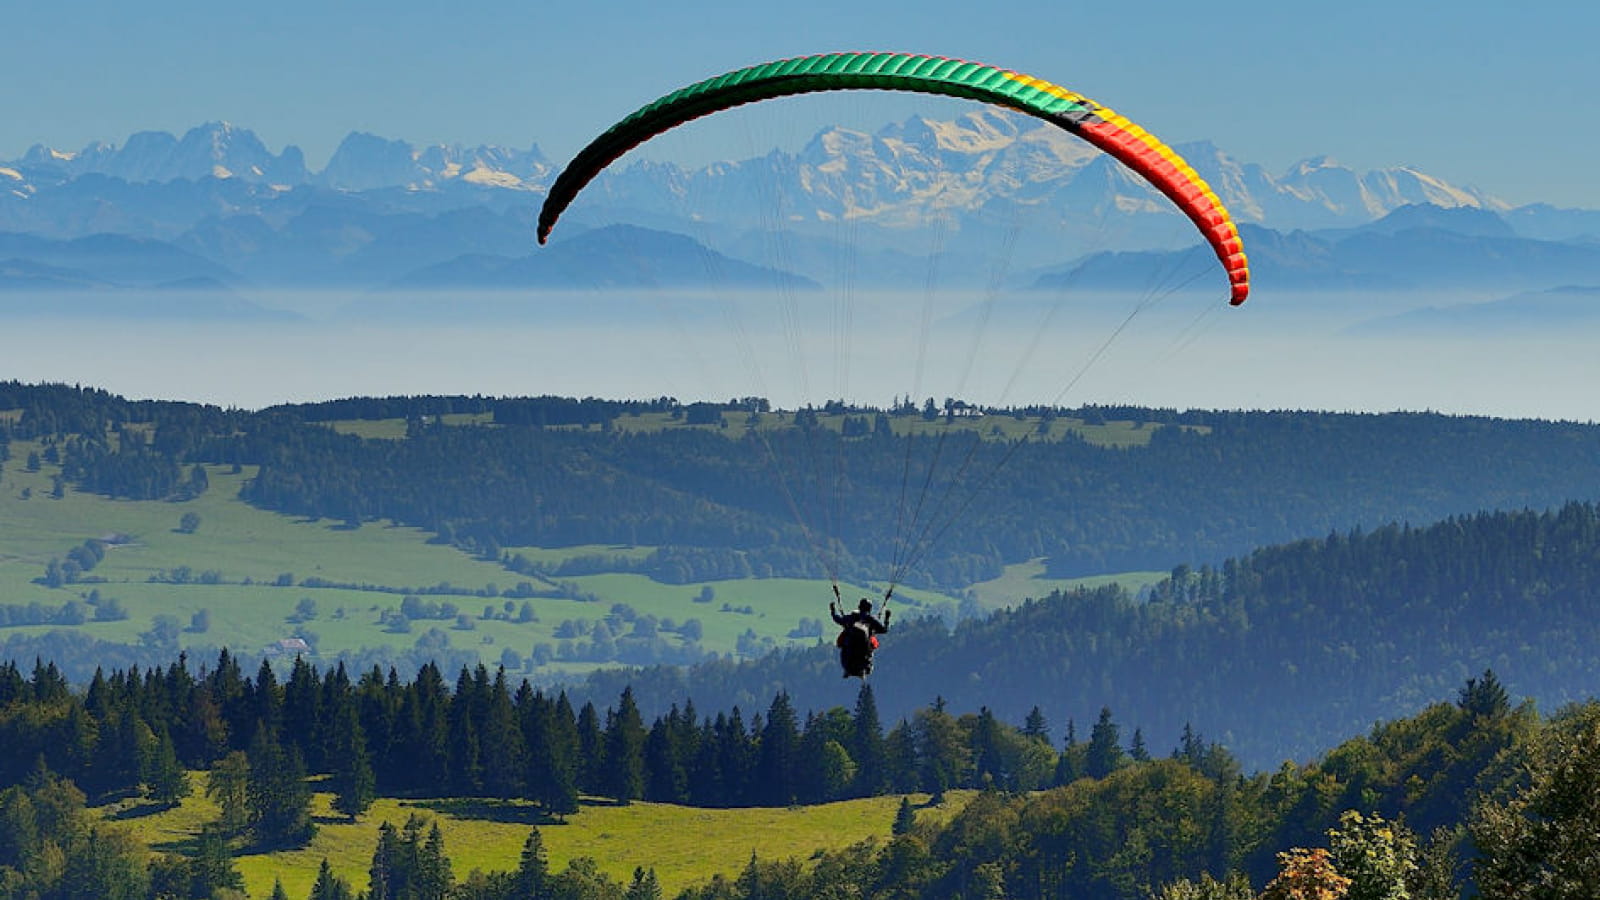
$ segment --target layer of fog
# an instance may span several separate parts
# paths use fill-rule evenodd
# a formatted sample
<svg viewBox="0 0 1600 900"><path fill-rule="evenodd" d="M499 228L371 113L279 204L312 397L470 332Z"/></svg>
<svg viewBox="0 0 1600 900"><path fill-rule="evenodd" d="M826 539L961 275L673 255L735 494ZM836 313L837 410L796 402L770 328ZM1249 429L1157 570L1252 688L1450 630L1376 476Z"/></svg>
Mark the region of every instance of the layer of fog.
<svg viewBox="0 0 1600 900"><path fill-rule="evenodd" d="M1414 295L1262 294L1236 309L1203 292L1151 297L1010 294L1005 296L801 293L742 297L681 294L578 293L419 295L263 294L249 301L276 316L201 318L191 315L74 315L71 297L42 297L23 315L13 303L1 318L0 378L93 385L133 398L182 399L246 408L358 395L448 394L676 397L685 401L759 395L787 408L837 398L874 405L950 397L990 405L1113 403L1184 408L1313 409L1344 411L1426 410L1492 416L1600 420L1598 327L1579 322L1531 322L1514 332L1385 330L1381 321L1397 312L1494 298Z"/></svg>

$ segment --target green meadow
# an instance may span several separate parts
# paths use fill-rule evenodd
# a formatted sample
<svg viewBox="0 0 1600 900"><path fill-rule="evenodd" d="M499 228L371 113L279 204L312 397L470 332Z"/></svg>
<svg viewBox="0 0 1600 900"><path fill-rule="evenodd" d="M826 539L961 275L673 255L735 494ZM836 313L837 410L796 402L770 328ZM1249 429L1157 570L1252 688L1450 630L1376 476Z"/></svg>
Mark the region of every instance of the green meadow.
<svg viewBox="0 0 1600 900"><path fill-rule="evenodd" d="M619 604L676 625L698 619L703 649L724 653L761 654L774 647L817 642L816 632L797 629L803 619L824 621L831 592L827 583L786 577L668 585L636 573L616 572L546 579L517 573L440 543L421 530L377 521L352 529L340 522L287 516L251 507L237 497L253 467L207 466L208 490L183 502L114 500L59 483L59 467L45 460L32 472L24 461L44 446L19 440L0 472L0 604L40 604L53 610L97 592L102 601L114 600L127 617L116 621L89 620L75 627L98 639L136 644L163 615L177 620L182 648L225 646L248 655L297 634L308 636L320 656L367 649L393 655L424 641L474 652L490 666L509 660L533 673L536 648L542 648L540 675L581 674L604 663L582 658L584 636ZM973 590L983 609L1001 608L1079 582L1043 580L1041 563L1025 563ZM92 538L109 541L105 558L78 582L53 588L43 583L47 565ZM633 546L583 546L563 548L505 547L550 570L567 560L584 556L639 560L654 548ZM895 596L902 614L955 615L960 599L932 592L900 588ZM449 617L394 624L406 594L421 594L424 603L454 606ZM0 635L45 632L62 625L29 625L0 629ZM847 597L881 593L882 585L843 585ZM550 596L502 596L523 586ZM186 513L200 521L191 534L179 527ZM382 435L384 422L367 422L369 436ZM209 625L202 631L190 627L203 610ZM1125 582L1138 584L1156 577L1140 572ZM682 636L662 631L664 641L682 643ZM612 620L613 631L625 635L628 626Z"/></svg>
<svg viewBox="0 0 1600 900"><path fill-rule="evenodd" d="M588 856L610 877L626 885L636 867L654 868L667 897L720 873L733 877L755 851L765 858L809 859L818 849L837 850L869 838L888 840L901 797L897 795L791 808L704 809L642 802L621 806L604 801L584 804L578 813L558 823L543 818L537 808L526 803L474 800L404 800L383 797L354 824L331 810L331 795L318 793L312 798L318 833L306 848L268 853L243 852L235 861L251 897L268 897L277 878L291 897L309 895L322 859L359 891L365 889L379 827L386 820L399 829L414 813L439 824L457 881L476 869L484 872L514 870L531 826L539 826L552 870L561 870L572 858ZM195 790L176 807L158 811L135 800L98 808L99 816L130 830L157 852L188 852L202 825L217 818L217 807L203 795L204 773L192 774ZM971 791L951 791L941 806L929 807L927 795L910 795L919 818L947 819L970 799Z"/></svg>

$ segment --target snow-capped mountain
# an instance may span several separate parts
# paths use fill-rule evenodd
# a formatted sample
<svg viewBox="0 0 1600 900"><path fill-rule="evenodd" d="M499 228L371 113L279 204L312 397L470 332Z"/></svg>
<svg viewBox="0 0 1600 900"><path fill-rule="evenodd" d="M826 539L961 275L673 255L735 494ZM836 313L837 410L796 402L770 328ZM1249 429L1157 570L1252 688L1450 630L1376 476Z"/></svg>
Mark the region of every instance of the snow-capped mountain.
<svg viewBox="0 0 1600 900"><path fill-rule="evenodd" d="M982 215L999 220L1023 208L1065 225L1114 217L1170 216L1175 213L1147 185L1072 135L1036 120L997 109L982 109L949 121L915 117L869 133L843 128L825 129L797 152L780 152L692 169L645 161L622 161L587 190L572 214L599 224L639 215L657 224L691 219L733 229L761 227L779 219L792 226L850 220L885 229L916 229L934 223L971 228ZM97 142L72 153L36 145L18 160L0 164L0 197L41 200L41 190L93 173L137 184L227 178L282 188L317 186L353 193L395 188L421 193L465 186L541 194L557 169L536 147L520 150L492 146L420 145L356 131L345 138L320 173L307 170L301 150L291 145L274 155L253 131L217 121L191 129L180 138L164 132L139 132L120 146ZM1275 176L1204 141L1177 147L1220 195L1239 220L1283 230L1363 224L1405 205L1422 203L1506 210L1508 205L1471 188L1456 186L1408 167L1358 173L1325 157L1308 159Z"/></svg>
<svg viewBox="0 0 1600 900"><path fill-rule="evenodd" d="M524 151L488 146L465 148L458 146L435 145L418 148L406 142L358 132L349 135L342 141L324 170L314 178L316 183L345 191L359 191L396 187L418 190L437 188L456 180L469 184L518 190L540 188L553 175L551 164L536 146Z"/></svg>
<svg viewBox="0 0 1600 900"><path fill-rule="evenodd" d="M867 279L899 283L939 255L942 277L976 284L997 277L972 249L985 236L1010 248L1008 280L1062 268L1091 253L1155 252L1194 245L1195 234L1172 205L1132 173L1069 133L1025 116L987 107L950 120L915 117L872 131L826 128L799 149L689 168L639 157L621 160L587 188L563 218L558 243L596 227L621 224L689 235L715 251L757 262L765 236L784 231L794 254L781 267L824 281L841 256L833 247L846 235ZM101 233L155 239L220 265L247 283L381 285L471 254L512 259L533 251L533 218L558 168L536 148L416 144L359 132L348 135L321 171L310 171L296 146L274 153L250 130L215 121L184 133L140 132L119 146L100 142L72 152L36 146L17 160L0 162L0 232L67 241ZM1308 159L1277 175L1204 141L1176 148L1214 188L1240 223L1284 236L1282 243L1252 247L1252 256L1288 272L1316 272L1331 231L1358 230L1407 209L1381 226L1391 235L1416 227L1489 238L1593 245L1600 240L1600 212L1535 205L1511 209L1493 197L1404 166L1360 173L1324 157ZM1426 255L1436 263L1463 247L1436 240ZM1348 283L1377 276L1354 264L1337 268ZM1481 213L1478 218L1427 219L1440 209ZM1316 242L1292 237L1296 231L1319 233Z"/></svg>
<svg viewBox="0 0 1600 900"><path fill-rule="evenodd" d="M238 178L246 181L289 186L302 183L309 177L302 152L293 145L274 155L252 131L224 122L211 122L191 129L180 138L166 132L148 131L134 134L120 147L100 141L75 152L67 152L36 145L8 168L44 179L69 179L88 174L105 175L132 183L173 181L177 179Z"/></svg>

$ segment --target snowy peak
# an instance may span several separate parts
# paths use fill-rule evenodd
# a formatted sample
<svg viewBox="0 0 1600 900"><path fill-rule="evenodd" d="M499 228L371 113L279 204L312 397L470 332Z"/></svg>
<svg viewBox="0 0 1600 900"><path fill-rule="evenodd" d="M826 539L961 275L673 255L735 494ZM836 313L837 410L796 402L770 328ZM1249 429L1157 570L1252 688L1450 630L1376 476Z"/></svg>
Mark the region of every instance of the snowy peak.
<svg viewBox="0 0 1600 900"><path fill-rule="evenodd" d="M212 122L190 129L181 139L165 131L148 131L132 134L121 148L107 142L94 142L74 154L35 144L19 162L19 166L65 179L93 173L118 178L132 183L167 182L179 179L238 178L252 182L294 185L305 182L307 174L300 150L290 145L279 156L272 153L252 131L223 122Z"/></svg>
<svg viewBox="0 0 1600 900"><path fill-rule="evenodd" d="M341 143L316 181L326 186L343 190L358 191L394 187L421 190L437 188L454 181L500 188L530 190L538 188L551 173L551 165L535 145L526 152L491 146L467 148L456 145L432 145L418 148L405 141L388 139L362 132L352 132Z"/></svg>

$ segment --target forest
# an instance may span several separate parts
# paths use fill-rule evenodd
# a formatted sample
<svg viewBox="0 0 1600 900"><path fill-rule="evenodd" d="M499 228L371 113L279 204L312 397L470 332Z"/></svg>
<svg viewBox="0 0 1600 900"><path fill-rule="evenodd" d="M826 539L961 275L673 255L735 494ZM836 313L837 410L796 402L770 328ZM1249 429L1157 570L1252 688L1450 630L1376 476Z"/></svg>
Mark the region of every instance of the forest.
<svg viewBox="0 0 1600 900"><path fill-rule="evenodd" d="M957 592L1013 563L1042 558L1055 578L1208 564L1264 546L1352 528L1432 521L1490 509L1545 508L1600 495L1600 428L1590 425L1435 415L1185 411L1117 407L975 410L958 401L793 411L777 429L750 425L771 410L757 397L717 404L556 398L410 397L357 399L247 411L168 401L131 401L91 388L0 383L0 459L10 438L39 440L62 461L62 477L79 489L116 497L178 500L206 488L193 477L195 462L260 466L242 497L261 508L360 526L380 519L424 528L445 543L527 570L505 547L609 544L657 547L635 570L673 583L781 575L898 581ZM1087 440L1082 428L1045 439L1010 438L1000 421L1048 424L1062 418L1084 423L1122 422L1138 440L1112 444ZM330 428L328 422L405 419L405 439L367 438ZM628 416L669 414L674 427L640 431L622 427ZM907 527L908 496L930 512ZM985 427L966 427L972 412L987 412ZM827 414L840 417L837 429L817 424ZM819 534L834 544L819 554Z"/></svg>
<svg viewBox="0 0 1600 900"><path fill-rule="evenodd" d="M1306 758L1375 719L1408 715L1471 675L1491 666L1514 691L1549 709L1589 697L1599 667L1595 568L1600 557L1600 509L1590 502L1536 503L1536 496L1595 495L1583 479L1600 457L1600 434L1591 426L1414 415L1236 414L1101 408L1078 411L1086 421L1135 420L1155 422L1147 445L1111 449L1076 440L1025 445L1003 470L1027 474L1042 486L1017 505L1055 503L1063 531L1097 516L1133 516L1122 501L1052 495L1049 478L1074 479L1078 466L1028 462L1027 452L1070 454L1103 478L1144 479L1184 496L1204 494L1208 469L1256 470L1264 485L1301 471L1304 483L1259 489L1243 474L1209 489L1210 497L1165 508L1243 506L1203 516L1185 540L1175 520L1157 528L1173 545L1229 541L1227 524L1259 531L1252 508L1278 505L1278 528L1335 514L1305 511L1331 497L1369 512L1387 502L1446 507L1476 501L1509 509L1372 525L1345 525L1217 560L1171 565L1168 579L1139 594L1113 585L1053 594L956 626L901 608L873 679L878 705L893 719L910 715L936 698L1019 722L1035 704L1053 721L1087 723L1107 704L1130 723L1163 734L1200 721L1250 767ZM492 505L529 490L507 515L539 513L550 528L610 528L629 508L678 535L675 508L717 530L793 528L793 518L736 507L739 495L782 506L770 491L733 489L740 477L758 481L762 467L715 426L643 434L549 427L444 425L441 416L496 415L502 401L527 416L615 422L632 412L670 412L676 404L531 398L515 401L444 397L353 400L251 413L185 404L134 402L79 387L0 385L0 405L17 409L0 435L79 435L103 427L140 441L59 439L68 472L77 458L165 460L175 495L207 489L191 470L195 460L238 455L263 467L258 483L298 469L278 459L319 459L294 478L306 486L325 476L416 499L431 509L469 509L456 487ZM756 658L606 670L562 685L575 703L604 706L628 688L645 716L659 716L691 694L705 707L760 709L782 692L799 708L828 708L841 696L831 649L820 643ZM12 660L91 660L111 668L161 665L177 653L177 621L137 646L108 643L65 628L8 635L2 649ZM805 568L803 539L761 552L673 543L631 563L647 569L668 558L681 579L695 576L696 560L731 578L759 558ZM339 656L352 674L368 672L375 662L414 672L431 659L446 672L477 662L475 653L421 640L401 657ZM12 622L53 623L118 615L114 603L86 604L71 594L59 605L0 605ZM401 412L414 422L408 440L361 438L319 424L346 415L392 417ZM93 566L96 542L90 539L60 560L64 573ZM697 465L724 473L698 481L681 474ZM461 466L405 449L431 446ZM1472 464L1473 454L1503 455L1500 465ZM796 612L821 617L828 597L820 589L815 609ZM922 415L909 401L884 414ZM516 553L501 553L507 567L524 568ZM1275 449L1298 464L1267 463ZM986 525L996 513L974 510L973 521ZM221 648L192 646L209 658ZM649 476L635 479L625 459ZM537 473L560 468L570 479Z"/></svg>
<svg viewBox="0 0 1600 900"><path fill-rule="evenodd" d="M1409 714L1477 671L1492 667L1516 692L1552 709L1592 694L1600 662L1600 505L1571 502L1552 510L1481 513L1422 526L1388 525L1370 531L1352 530L1266 548L1210 566L1180 566L1140 598L1115 585L1059 593L950 628L931 620L894 621L872 680L880 704L890 715L901 715L941 695L960 708L988 705L1002 718L1019 721L1036 703L1055 721L1086 720L1107 703L1134 724L1165 734L1201 722L1251 766L1307 757L1373 720ZM827 704L837 691L830 648L783 651L758 660L597 672L571 694L604 702L627 684L647 711L661 710L687 692L711 705L751 704L786 688L800 706Z"/></svg>
<svg viewBox="0 0 1600 900"><path fill-rule="evenodd" d="M745 724L738 708L698 715L690 702L646 726L627 690L604 711L507 682L503 672L461 671L453 690L427 666L407 682L390 673L320 672L302 661L281 684L267 666L250 679L225 655L193 672L186 659L149 671L113 671L76 692L48 665L0 668L0 738L9 749L0 779L0 897L125 898L237 896L241 883L230 860L240 848L302 845L317 827L308 812L311 776L336 793L334 808L351 819L364 815L377 794L530 798L556 822L583 803L653 798L688 804L791 805L850 795L977 789L981 792L949 821L922 820L904 800L891 839L798 859L791 848L728 862L730 874L684 892L684 898L867 897L1167 898L1412 897L1580 897L1595 884L1600 849L1588 824L1600 783L1600 706L1590 702L1541 716L1530 703L1514 704L1492 670L1467 680L1454 697L1346 740L1310 763L1248 773L1227 750L1191 727L1158 748L1137 728L1129 737L1107 707L1084 736L1070 726L1058 737L1037 709L1015 726L984 710L954 712L941 700L884 729L865 685L853 707L799 713L781 693ZM558 873L545 865L536 824L515 871L453 874L439 831L416 819L381 828L366 898L638 898L662 896L653 872L642 866L629 886L610 881L580 858ZM161 805L199 789L215 799L218 817L184 853L155 853L86 810L95 798L133 793ZM310 900L355 897L358 890L324 865Z"/></svg>

